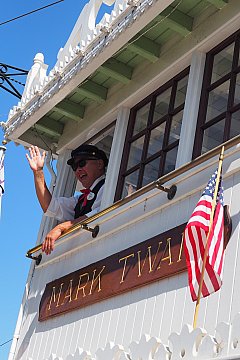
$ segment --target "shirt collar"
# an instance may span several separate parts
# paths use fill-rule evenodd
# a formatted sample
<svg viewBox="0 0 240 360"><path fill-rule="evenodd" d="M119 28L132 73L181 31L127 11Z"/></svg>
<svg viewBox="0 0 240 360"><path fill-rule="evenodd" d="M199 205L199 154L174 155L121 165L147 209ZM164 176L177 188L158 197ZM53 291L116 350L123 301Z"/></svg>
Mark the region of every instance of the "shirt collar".
<svg viewBox="0 0 240 360"><path fill-rule="evenodd" d="M90 190L91 190L103 179L105 179L105 174L96 179L92 185L90 186Z"/></svg>

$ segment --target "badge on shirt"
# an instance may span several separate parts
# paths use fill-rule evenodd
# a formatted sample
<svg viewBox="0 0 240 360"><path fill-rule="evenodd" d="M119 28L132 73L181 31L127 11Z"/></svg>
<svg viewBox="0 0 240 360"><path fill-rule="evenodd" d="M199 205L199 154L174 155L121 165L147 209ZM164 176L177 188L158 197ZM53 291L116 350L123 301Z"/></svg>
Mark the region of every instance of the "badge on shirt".
<svg viewBox="0 0 240 360"><path fill-rule="evenodd" d="M87 200L92 200L94 197L95 196L94 193L90 192L87 197Z"/></svg>

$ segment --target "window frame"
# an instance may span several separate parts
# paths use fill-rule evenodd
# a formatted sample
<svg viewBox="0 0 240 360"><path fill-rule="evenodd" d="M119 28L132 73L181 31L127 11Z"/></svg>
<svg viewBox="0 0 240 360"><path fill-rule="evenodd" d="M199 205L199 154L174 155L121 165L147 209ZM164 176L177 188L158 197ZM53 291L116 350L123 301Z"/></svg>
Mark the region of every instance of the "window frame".
<svg viewBox="0 0 240 360"><path fill-rule="evenodd" d="M179 105L174 109L174 104L178 88L178 84L184 77L189 76L190 65L172 78L131 108L129 118L127 130L123 150L123 154L120 167L114 202L122 198L122 192L125 179L128 175L139 169L138 180L136 190L140 189L142 186L144 175L144 169L147 164L160 157L160 161L158 173L158 178L162 176L168 152L179 146L179 139L168 144L169 137L171 128L172 118L177 114L184 110L186 96L183 103ZM160 125L166 122L162 148L151 156L147 156L147 153L150 139L151 131ZM157 120L153 121L154 111L157 97L163 93L171 87L170 99L168 105L168 111L164 116ZM144 140L141 158L140 162L128 169L127 168L131 145L135 141L140 138L144 135ZM148 115L147 123L144 129L133 135L134 126L137 112L149 103L150 107Z"/></svg>
<svg viewBox="0 0 240 360"><path fill-rule="evenodd" d="M208 52L206 56L205 66L201 94L200 98L198 115L192 159L194 159L202 154L202 149L204 134L205 130L225 119L222 143L230 139L231 120L232 114L240 110L240 103L235 105L234 104L235 87L237 75L240 74L240 30L238 30ZM227 101L226 111L225 111L209 120L206 119L210 92L226 82L226 81L230 81L229 91ZM214 57L233 43L234 49L232 60L231 70L218 80L211 83L211 79L213 71ZM206 151L207 152L213 149L214 147Z"/></svg>

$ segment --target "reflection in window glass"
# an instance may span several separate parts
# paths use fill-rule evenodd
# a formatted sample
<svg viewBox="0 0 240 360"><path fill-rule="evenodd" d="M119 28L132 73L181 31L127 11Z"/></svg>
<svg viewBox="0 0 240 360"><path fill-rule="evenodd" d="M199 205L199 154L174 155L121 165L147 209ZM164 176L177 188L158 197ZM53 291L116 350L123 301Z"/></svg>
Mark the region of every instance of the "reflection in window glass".
<svg viewBox="0 0 240 360"><path fill-rule="evenodd" d="M173 149L167 152L165 162L164 170L164 174L166 174L174 170L175 168L177 155L178 147L174 147Z"/></svg>
<svg viewBox="0 0 240 360"><path fill-rule="evenodd" d="M236 105L240 103L240 74L238 74L236 78L235 92L234 99L234 105Z"/></svg>
<svg viewBox="0 0 240 360"><path fill-rule="evenodd" d="M215 55L214 59L212 76L211 83L212 83L218 80L230 72L231 72L232 67L232 63L234 48L234 44L231 44L231 45L227 47L217 54Z"/></svg>
<svg viewBox="0 0 240 360"><path fill-rule="evenodd" d="M158 158L145 165L143 179L142 186L144 186L158 179L158 175L159 169L160 158Z"/></svg>
<svg viewBox="0 0 240 360"><path fill-rule="evenodd" d="M240 110L232 114L231 124L230 131L230 138L232 138L240 134Z"/></svg>
<svg viewBox="0 0 240 360"><path fill-rule="evenodd" d="M115 127L114 125L110 130L104 133L99 140L100 141L94 142L94 145L105 152L109 160L109 158L111 149L113 138Z"/></svg>
<svg viewBox="0 0 240 360"><path fill-rule="evenodd" d="M195 138L195 142L193 158L209 150L230 139L234 136L240 134L239 122L240 88L240 83L239 52L240 30L239 30L221 43L207 54L204 75L202 93L199 108L198 124Z"/></svg>
<svg viewBox="0 0 240 360"><path fill-rule="evenodd" d="M183 111L182 111L173 116L172 119L170 132L169 139L169 144L175 141L180 139L181 126L182 124Z"/></svg>
<svg viewBox="0 0 240 360"><path fill-rule="evenodd" d="M113 137L115 129L115 121L113 124L104 129L103 130L100 134L97 134L86 143L97 146L100 149L104 151L108 158L109 160ZM73 195L79 195L79 193L83 187L79 181L76 181L75 186L75 194Z"/></svg>
<svg viewBox="0 0 240 360"><path fill-rule="evenodd" d="M139 170L137 170L126 177L124 183L122 195L122 198L132 194L132 193L136 191L137 187L138 178L139 174Z"/></svg>
<svg viewBox="0 0 240 360"><path fill-rule="evenodd" d="M171 93L172 88L168 88L167 90L162 93L158 96L157 96L156 100L155 109L154 107L153 121L154 122L160 119L168 113L169 105L170 101Z"/></svg>
<svg viewBox="0 0 240 360"><path fill-rule="evenodd" d="M227 110L228 97L230 81L227 81L222 84L210 92L209 95L208 105L207 112L206 121L208 121L216 117L221 114Z"/></svg>
<svg viewBox="0 0 240 360"><path fill-rule="evenodd" d="M158 152L162 149L166 122L164 122L152 130L151 132L148 150L148 154L147 157L149 157L154 154Z"/></svg>
<svg viewBox="0 0 240 360"><path fill-rule="evenodd" d="M202 153L204 153L216 147L222 143L223 141L224 128L225 124L225 119L224 119L213 125L205 130L204 133L203 142Z"/></svg>
<svg viewBox="0 0 240 360"><path fill-rule="evenodd" d="M141 160L142 153L144 140L144 136L142 136L142 137L134 141L131 145L128 162L127 169L129 169L131 168L140 162Z"/></svg>
<svg viewBox="0 0 240 360"><path fill-rule="evenodd" d="M146 128L148 120L149 113L150 107L150 103L148 103L137 111L136 116L136 117L133 134L134 135Z"/></svg>
<svg viewBox="0 0 240 360"><path fill-rule="evenodd" d="M177 90L175 100L174 108L176 108L181 105L184 104L186 95L188 80L188 76L186 76L178 82L177 86Z"/></svg>
<svg viewBox="0 0 240 360"><path fill-rule="evenodd" d="M124 151L123 161L121 167L119 180L115 198L118 199L124 194L126 194L126 190L123 191L123 185L125 189L129 181L129 172L137 171L134 176L138 176L135 185L139 188L157 179L164 171L165 158L167 158L165 171L168 172L175 168L176 157L179 141L185 100L189 69L187 68L151 94L146 99L147 103L143 101L138 104L131 110L130 117L130 121L127 133L127 139ZM174 100L176 108L174 108Z"/></svg>

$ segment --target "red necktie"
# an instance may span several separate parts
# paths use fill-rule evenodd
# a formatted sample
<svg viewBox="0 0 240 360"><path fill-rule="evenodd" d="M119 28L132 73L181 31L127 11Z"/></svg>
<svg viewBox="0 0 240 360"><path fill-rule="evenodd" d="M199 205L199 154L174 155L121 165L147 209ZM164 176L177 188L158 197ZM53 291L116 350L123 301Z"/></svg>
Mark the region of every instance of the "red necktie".
<svg viewBox="0 0 240 360"><path fill-rule="evenodd" d="M83 189L81 190L82 194L80 198L81 198L81 201L83 198L83 203L82 205L83 207L86 206L88 198L87 200L87 198L89 194L91 191L90 189Z"/></svg>

